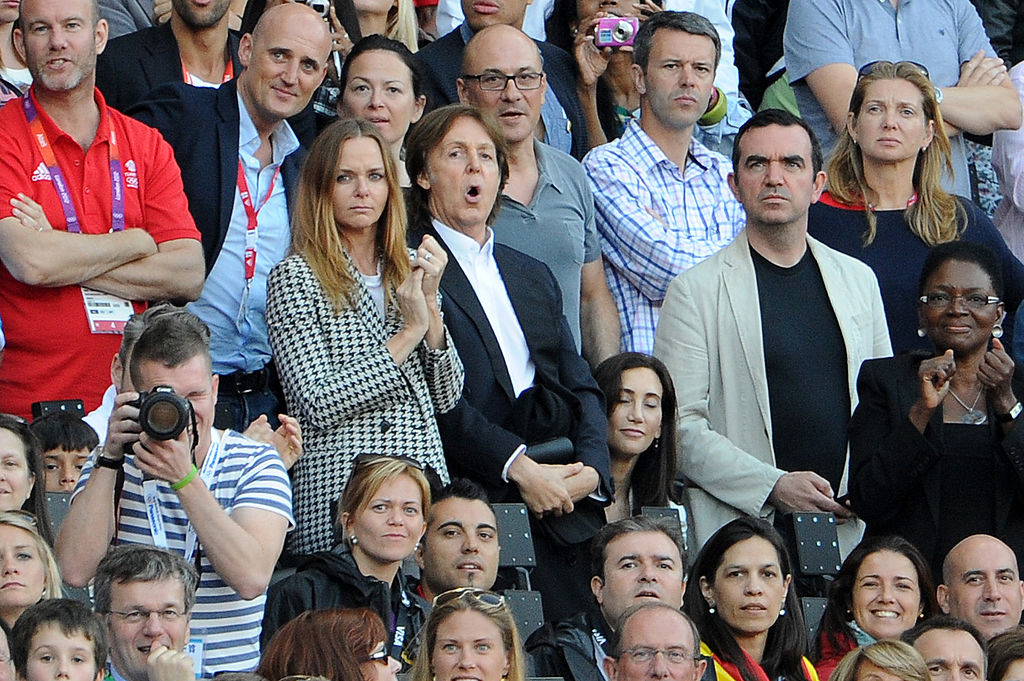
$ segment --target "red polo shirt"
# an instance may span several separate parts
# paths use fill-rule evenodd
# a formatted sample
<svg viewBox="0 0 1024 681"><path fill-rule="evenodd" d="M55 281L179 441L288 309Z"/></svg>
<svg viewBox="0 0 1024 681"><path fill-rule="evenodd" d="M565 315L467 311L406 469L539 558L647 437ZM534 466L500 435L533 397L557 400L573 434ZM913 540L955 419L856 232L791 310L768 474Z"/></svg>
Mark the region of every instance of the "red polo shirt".
<svg viewBox="0 0 1024 681"><path fill-rule="evenodd" d="M87 412L97 407L110 380L109 365L121 342L120 334L96 334L90 333L80 286L34 287L18 282L0 263L0 314L7 343L0 369L0 411L30 417L30 404L39 400L83 399ZM82 234L104 234L111 230L112 201L109 148L110 130L114 128L125 179L125 227L146 229L157 244L176 239L200 237L190 213L173 151L157 131L108 107L98 89L94 94L101 113L96 137L86 153L74 139L60 130L34 98L40 119L70 189ZM22 192L41 204L54 230L67 230L63 209L36 142L32 139L21 101L12 101L0 110L0 219L12 216L9 199ZM136 311L144 310L145 303L135 303Z"/></svg>

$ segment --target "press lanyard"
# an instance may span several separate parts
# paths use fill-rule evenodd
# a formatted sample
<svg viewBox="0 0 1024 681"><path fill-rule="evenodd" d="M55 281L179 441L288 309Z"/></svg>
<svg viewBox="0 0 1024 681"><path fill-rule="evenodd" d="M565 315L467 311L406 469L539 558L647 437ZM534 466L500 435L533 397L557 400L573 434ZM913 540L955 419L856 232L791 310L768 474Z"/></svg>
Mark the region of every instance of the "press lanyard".
<svg viewBox="0 0 1024 681"><path fill-rule="evenodd" d="M245 175L243 163L239 158L238 167L237 186L246 215L247 219L244 260L244 272L247 289L254 276L257 251L257 239L258 235L257 222L258 213L271 197L276 182L281 170L280 165L276 168L266 194L258 209L254 206L253 201Z"/></svg>
<svg viewBox="0 0 1024 681"><path fill-rule="evenodd" d="M144 496L147 516L154 544L158 548L169 549L166 531L161 508L158 489L160 481L152 479L143 480ZM225 430L218 435L214 430L214 436L199 475L205 485L210 489L217 470L217 465L221 451L222 440ZM187 528L183 558L191 562L195 553L197 542L197 535L190 521Z"/></svg>
<svg viewBox="0 0 1024 681"><path fill-rule="evenodd" d="M233 64L230 58L228 58L221 84L228 82L234 78L234 73ZM194 80L191 74L187 69L182 60L182 72L184 83L190 85L194 85Z"/></svg>
<svg viewBox="0 0 1024 681"><path fill-rule="evenodd" d="M21 98L28 124L41 154L61 203L65 217L67 232L80 233L81 228L67 182L59 166L52 147L49 142L30 93ZM112 231L122 231L125 227L125 202L124 197L125 189L123 173L115 131L111 125L109 132L109 159L112 194Z"/></svg>

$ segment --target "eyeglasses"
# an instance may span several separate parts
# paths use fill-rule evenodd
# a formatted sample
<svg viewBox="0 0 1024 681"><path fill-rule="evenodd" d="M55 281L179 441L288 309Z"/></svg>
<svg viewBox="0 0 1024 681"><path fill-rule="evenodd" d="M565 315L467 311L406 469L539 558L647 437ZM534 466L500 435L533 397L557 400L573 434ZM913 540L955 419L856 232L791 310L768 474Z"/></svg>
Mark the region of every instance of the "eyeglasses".
<svg viewBox="0 0 1024 681"><path fill-rule="evenodd" d="M696 662L704 658L701 656L694 656L684 648L680 647L676 647L664 649L659 649L648 647L639 646L628 649L622 652L621 655L629 657L635 662L641 664L649 664L653 662L659 653L662 653L667 663L671 665L681 665L689 661Z"/></svg>
<svg viewBox="0 0 1024 681"><path fill-rule="evenodd" d="M863 65L858 72L858 81L866 76L870 75L878 66L892 66L898 69L904 66L908 66L914 68L922 75L926 78L930 79L929 73L926 67L918 62L910 61L904 61L894 62L886 60L876 60Z"/></svg>
<svg viewBox="0 0 1024 681"><path fill-rule="evenodd" d="M361 454L356 457L354 463L354 468L358 468L375 465L391 461L401 461L420 471L424 471L424 465L416 459L405 455L397 455L393 456L387 455Z"/></svg>
<svg viewBox="0 0 1024 681"><path fill-rule="evenodd" d="M460 77L465 81L476 80L481 90L488 91L504 91L510 81L515 82L517 88L522 91L534 90L540 88L544 74L539 72L523 72L512 75L500 73L487 73L476 75L464 74Z"/></svg>
<svg viewBox="0 0 1024 681"><path fill-rule="evenodd" d="M483 604L492 607L505 607L506 602L503 596L493 592L473 587L461 587L441 593L433 599L432 607L438 607L466 596L470 597Z"/></svg>
<svg viewBox="0 0 1024 681"><path fill-rule="evenodd" d="M976 310L981 310L988 306L1001 302L1001 298L994 296L987 296L979 294L954 295L944 292L935 292L918 297L919 302L933 309L946 309L956 300L961 300L969 309Z"/></svg>
<svg viewBox="0 0 1024 681"><path fill-rule="evenodd" d="M129 624L138 624L149 620L152 615L157 615L158 619L166 623L177 622L185 613L173 608L167 608L162 610L145 610L141 609L126 611L107 611L107 614L116 615Z"/></svg>

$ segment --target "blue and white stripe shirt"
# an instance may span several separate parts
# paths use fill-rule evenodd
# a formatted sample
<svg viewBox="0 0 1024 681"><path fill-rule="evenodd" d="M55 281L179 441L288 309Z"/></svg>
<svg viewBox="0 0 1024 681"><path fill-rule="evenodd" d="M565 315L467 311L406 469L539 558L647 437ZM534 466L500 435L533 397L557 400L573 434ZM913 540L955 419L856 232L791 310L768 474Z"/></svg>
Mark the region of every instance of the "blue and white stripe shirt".
<svg viewBox="0 0 1024 681"><path fill-rule="evenodd" d="M200 580L196 602L191 618L191 637L203 639L203 677L210 677L222 671L252 670L259 664L259 641L266 597L265 593L252 600L244 600L216 573L200 543ZM209 489L220 505L230 515L234 510L245 507L266 510L285 517L293 528L291 484L280 457L271 446L253 441L233 431L225 431L221 440L221 449ZM116 536L116 542L155 545L148 518L143 486L143 475L130 454L124 462L125 484L121 495ZM157 486L159 502L169 550L184 555L188 520L177 495L166 482L160 481ZM75 494L83 490L95 463L91 459L85 466L76 487ZM216 431L211 441L218 440ZM185 556L192 563L195 558Z"/></svg>

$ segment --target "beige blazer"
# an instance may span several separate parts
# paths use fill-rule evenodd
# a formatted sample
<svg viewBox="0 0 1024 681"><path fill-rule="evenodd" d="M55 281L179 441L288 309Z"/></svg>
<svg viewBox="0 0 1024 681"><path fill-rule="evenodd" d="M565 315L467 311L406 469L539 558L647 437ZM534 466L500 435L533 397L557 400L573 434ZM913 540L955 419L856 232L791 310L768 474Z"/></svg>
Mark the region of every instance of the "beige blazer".
<svg viewBox="0 0 1024 681"><path fill-rule="evenodd" d="M775 467L768 392L755 272L744 230L730 245L676 278L668 288L656 333L654 355L666 363L676 385L678 409L678 467L692 483L687 490L689 546L695 552L723 525L743 513L771 521L775 509L766 501L778 478L786 472ZM851 409L857 404L856 381L860 366L865 359L892 355L877 279L870 267L809 237L807 241L820 270L846 346ZM841 553L844 557L860 539L864 524L858 520L839 527ZM849 456L838 494L846 493Z"/></svg>

